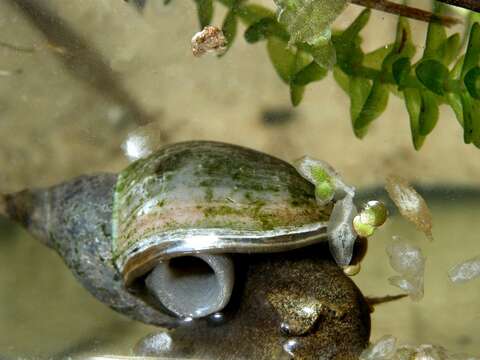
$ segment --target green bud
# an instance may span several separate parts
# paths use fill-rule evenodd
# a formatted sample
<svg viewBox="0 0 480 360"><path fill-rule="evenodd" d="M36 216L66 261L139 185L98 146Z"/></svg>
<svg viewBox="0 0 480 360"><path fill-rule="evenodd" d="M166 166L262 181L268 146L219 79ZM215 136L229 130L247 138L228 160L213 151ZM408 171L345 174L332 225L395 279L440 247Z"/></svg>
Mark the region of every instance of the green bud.
<svg viewBox="0 0 480 360"><path fill-rule="evenodd" d="M373 226L378 227L384 224L388 217L388 211L385 205L381 201L373 200L367 203L362 213L365 213L364 217L368 224Z"/></svg>
<svg viewBox="0 0 480 360"><path fill-rule="evenodd" d="M316 198L322 201L329 201L333 198L335 190L334 184L332 179L330 175L322 168L317 166L312 166L310 169L312 178L315 185L315 192Z"/></svg>
<svg viewBox="0 0 480 360"><path fill-rule="evenodd" d="M364 222L363 223L361 214L358 214L353 220L353 226L354 230L359 236L367 238L368 237L372 236L375 230L375 226Z"/></svg>
<svg viewBox="0 0 480 360"><path fill-rule="evenodd" d="M317 185L316 184L315 191L315 197L321 200L329 201L333 198L334 192L334 190L330 183L331 182L324 182Z"/></svg>
<svg viewBox="0 0 480 360"><path fill-rule="evenodd" d="M322 168L318 166L312 166L311 169L311 174L315 183L318 184L327 181L331 182L331 178L327 172Z"/></svg>
<svg viewBox="0 0 480 360"><path fill-rule="evenodd" d="M386 207L383 203L379 201L373 200L374 201L369 201L356 217L353 220L353 226L355 231L359 236L364 237L369 237L373 234L377 227L381 226L388 218L388 211Z"/></svg>

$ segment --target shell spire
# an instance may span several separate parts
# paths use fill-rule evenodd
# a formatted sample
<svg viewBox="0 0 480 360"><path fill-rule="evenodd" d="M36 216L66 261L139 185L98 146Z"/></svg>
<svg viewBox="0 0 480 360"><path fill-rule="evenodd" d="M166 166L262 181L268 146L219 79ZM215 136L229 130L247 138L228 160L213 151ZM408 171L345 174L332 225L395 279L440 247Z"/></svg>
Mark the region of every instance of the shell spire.
<svg viewBox="0 0 480 360"><path fill-rule="evenodd" d="M0 194L0 215L4 216L20 224L36 238L46 245L50 246L48 227L49 222L48 220L50 211L49 206L50 202L47 201L49 194L49 190L28 190L28 189L16 193L8 194Z"/></svg>

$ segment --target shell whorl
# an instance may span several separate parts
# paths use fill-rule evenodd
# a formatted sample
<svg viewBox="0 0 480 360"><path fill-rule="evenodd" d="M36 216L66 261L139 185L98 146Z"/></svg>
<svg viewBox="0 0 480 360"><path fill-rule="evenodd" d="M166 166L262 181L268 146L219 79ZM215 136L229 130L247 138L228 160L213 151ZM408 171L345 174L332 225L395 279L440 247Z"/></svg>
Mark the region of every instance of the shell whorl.
<svg viewBox="0 0 480 360"><path fill-rule="evenodd" d="M249 149L233 145L206 141L196 141L175 144L161 149L147 158L137 161L119 174L115 193L113 217L113 238L114 260L122 275L127 286L137 278L146 274L162 260L195 253L209 253L214 254L283 251L305 246L322 240L325 236L332 203L320 208L316 203L313 185L299 175L293 166L277 158Z"/></svg>

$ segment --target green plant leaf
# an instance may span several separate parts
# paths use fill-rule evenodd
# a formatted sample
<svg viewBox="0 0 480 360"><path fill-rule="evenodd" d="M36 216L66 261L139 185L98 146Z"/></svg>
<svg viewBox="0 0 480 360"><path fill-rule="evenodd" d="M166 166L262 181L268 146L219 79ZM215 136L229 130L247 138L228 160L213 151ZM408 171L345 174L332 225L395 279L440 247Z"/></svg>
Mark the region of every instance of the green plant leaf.
<svg viewBox="0 0 480 360"><path fill-rule="evenodd" d="M386 46L383 46L371 52L364 55L363 60L363 65L367 67L375 68L376 69L380 69L382 64L386 57L392 50L393 44L390 44Z"/></svg>
<svg viewBox="0 0 480 360"><path fill-rule="evenodd" d="M226 51L231 47L234 41L237 31L237 23L238 23L236 15L234 11L230 10L227 14L224 20L222 27L222 31L227 41L227 48L225 52L220 55L221 56L225 55Z"/></svg>
<svg viewBox="0 0 480 360"><path fill-rule="evenodd" d="M296 107L297 106L298 106L303 98L304 93L305 89L305 86L299 86L292 84L290 86L290 96L292 105Z"/></svg>
<svg viewBox="0 0 480 360"><path fill-rule="evenodd" d="M336 62L336 53L335 48L330 40L326 40L322 41L319 41L316 45L300 44L298 46L303 49L309 52L313 57L316 63L320 66L328 70L332 69Z"/></svg>
<svg viewBox="0 0 480 360"><path fill-rule="evenodd" d="M465 55L462 71L462 77L466 75L472 68L479 65L480 57L480 24L475 22L472 26L470 34L469 41Z"/></svg>
<svg viewBox="0 0 480 360"><path fill-rule="evenodd" d="M295 75L305 68L309 64L312 62L312 57L308 54L291 46L285 41L276 37L270 37L267 42L267 50L271 61L277 73L284 82L290 85ZM296 99L298 99L297 95Z"/></svg>
<svg viewBox="0 0 480 360"><path fill-rule="evenodd" d="M422 136L427 136L435 127L438 121L439 115L439 105L435 95L427 91L421 91L421 97L422 101L420 110L419 119L419 134Z"/></svg>
<svg viewBox="0 0 480 360"><path fill-rule="evenodd" d="M332 44L334 45L336 53L336 61L344 73L351 74L353 68L362 64L364 55L360 46L361 44L361 38L359 37L359 33L366 24L370 15L370 10L364 10L351 24L345 31L332 37Z"/></svg>
<svg viewBox="0 0 480 360"><path fill-rule="evenodd" d="M348 79L349 81L348 93L350 98L350 113L352 125L354 128L355 121L358 117L370 93L372 85L371 86L371 81L360 77L352 77Z"/></svg>
<svg viewBox="0 0 480 360"><path fill-rule="evenodd" d="M479 143L480 139L480 101L476 100L470 96L467 92L463 92L461 96L462 101L463 113L464 140L464 142L468 144L472 142Z"/></svg>
<svg viewBox="0 0 480 360"><path fill-rule="evenodd" d="M468 71L466 75L465 74L464 82L468 91L473 98L476 99L480 99L480 67L477 66Z"/></svg>
<svg viewBox="0 0 480 360"><path fill-rule="evenodd" d="M275 13L271 10L267 8L260 5L254 4L244 4L238 6L236 10L236 14L242 21L247 27L259 21L264 18L268 18L275 19Z"/></svg>
<svg viewBox="0 0 480 360"><path fill-rule="evenodd" d="M197 8L197 13L201 29L210 24L213 17L213 10L214 12L213 4L213 0L196 0Z"/></svg>
<svg viewBox="0 0 480 360"><path fill-rule="evenodd" d="M463 112L462 99L460 94L454 93L448 93L446 97L446 100L448 104L452 109L460 125L463 127L464 120L463 119Z"/></svg>
<svg viewBox="0 0 480 360"><path fill-rule="evenodd" d="M350 90L349 89L349 83L350 81L348 75L347 75L337 66L335 66L333 71L333 75L334 79L341 88L345 93L349 94Z"/></svg>
<svg viewBox="0 0 480 360"><path fill-rule="evenodd" d="M371 9L364 9L350 25L342 32L340 36L340 40L345 43L350 43L355 41L361 31L367 24L369 20L371 13Z"/></svg>
<svg viewBox="0 0 480 360"><path fill-rule="evenodd" d="M412 58L415 53L415 47L412 41L410 28L409 23L404 17L400 17L397 25L396 38L392 50L385 58L382 65L382 69L384 73L391 72L391 68L394 62L403 57Z"/></svg>
<svg viewBox="0 0 480 360"><path fill-rule="evenodd" d="M439 95L443 95L445 91L444 89L445 83L449 76L448 68L440 62L432 59L428 59L422 61L416 68L416 74L418 78L426 88L435 93Z"/></svg>
<svg viewBox="0 0 480 360"><path fill-rule="evenodd" d="M461 76L463 65L464 60L464 56L461 56L457 61L456 63L450 72L450 78L454 80L459 80Z"/></svg>
<svg viewBox="0 0 480 360"><path fill-rule="evenodd" d="M259 41L264 40L272 36L275 36L285 41L289 41L289 36L285 29L273 18L263 18L249 26L245 32L244 36L247 42L254 43Z"/></svg>
<svg viewBox="0 0 480 360"><path fill-rule="evenodd" d="M422 99L421 94L419 90L414 88L408 88L404 90L404 97L410 121L410 125L412 140L415 150L419 150L423 145L425 138L425 136L420 135L420 116L422 105Z"/></svg>
<svg viewBox="0 0 480 360"><path fill-rule="evenodd" d="M428 27L425 48L423 55L423 59L434 58L438 58L438 52L447 39L445 27L441 25L436 23L430 22Z"/></svg>
<svg viewBox="0 0 480 360"><path fill-rule="evenodd" d="M392 66L392 73L394 78L396 82L400 87L404 85L406 79L409 75L411 71L411 66L410 59L406 57L403 57L394 62Z"/></svg>
<svg viewBox="0 0 480 360"><path fill-rule="evenodd" d="M285 83L289 84L291 79L292 74L292 70L295 66L296 56L293 52L288 46L286 42L276 37L270 37L267 42L267 50L271 61L277 73L280 77Z"/></svg>
<svg viewBox="0 0 480 360"><path fill-rule="evenodd" d="M442 44L438 50L439 57L443 59L443 64L448 67L458 56L461 49L461 38L458 33L452 35Z"/></svg>
<svg viewBox="0 0 480 360"><path fill-rule="evenodd" d="M328 73L326 69L320 66L316 62L312 62L304 68L302 70L295 74L292 80L292 84L298 86L303 86L313 82L318 81L324 78Z"/></svg>
<svg viewBox="0 0 480 360"><path fill-rule="evenodd" d="M357 137L362 138L366 133L368 126L377 118L383 113L388 103L389 93L388 88L383 84L379 81L374 81L372 87L368 96L358 116L354 121L354 132Z"/></svg>
<svg viewBox="0 0 480 360"><path fill-rule="evenodd" d="M462 102L463 116L464 138L464 142L468 144L472 142L473 138L473 123L474 123L472 111L472 98L465 93L461 95Z"/></svg>

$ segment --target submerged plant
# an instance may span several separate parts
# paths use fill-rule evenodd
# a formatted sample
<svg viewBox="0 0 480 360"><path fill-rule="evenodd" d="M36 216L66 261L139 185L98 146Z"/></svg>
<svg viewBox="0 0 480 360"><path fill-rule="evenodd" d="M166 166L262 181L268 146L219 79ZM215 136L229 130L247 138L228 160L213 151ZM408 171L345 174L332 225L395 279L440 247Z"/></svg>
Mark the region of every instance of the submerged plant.
<svg viewBox="0 0 480 360"><path fill-rule="evenodd" d="M466 51L462 51L463 43L461 34L447 35L446 27L456 20L440 15L441 6L435 5L435 14L385 1L355 0L351 2L389 12L393 12L429 22L423 54L417 62L412 61L418 47L412 41L409 23L406 17L399 16L395 41L366 54L361 48L362 38L360 34L369 21L371 11L368 7L343 31L332 31L329 26L347 5L347 0L276 0L277 13L260 5L240 0L195 0L201 28L210 24L213 16L215 1L229 8L221 27L230 48L238 32L238 23L242 22L246 27L244 37L249 44L265 41L270 60L278 75L290 87L290 95L293 106L300 105L307 86L311 83L322 80L331 70L337 83L349 95L351 121L355 136L362 138L366 135L370 126L386 109L390 94L402 97L409 115L413 146L417 150L421 148L426 138L433 130L438 122L440 105L447 104L452 108L464 133L464 143L480 146L480 19L471 15L471 25L466 37ZM466 2L454 2L474 10L478 9ZM452 1L441 0L447 4Z"/></svg>

